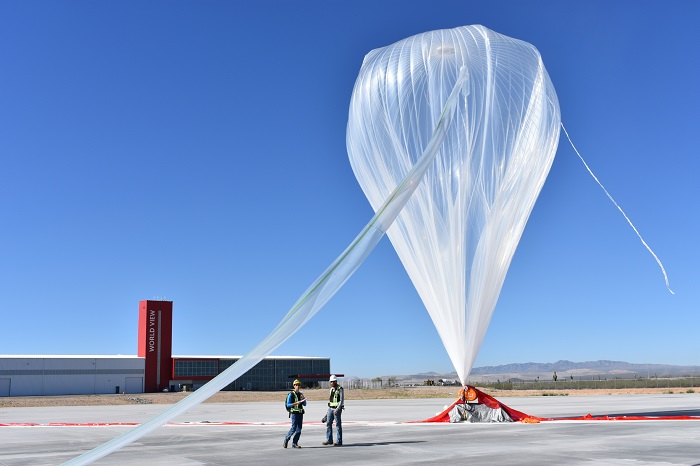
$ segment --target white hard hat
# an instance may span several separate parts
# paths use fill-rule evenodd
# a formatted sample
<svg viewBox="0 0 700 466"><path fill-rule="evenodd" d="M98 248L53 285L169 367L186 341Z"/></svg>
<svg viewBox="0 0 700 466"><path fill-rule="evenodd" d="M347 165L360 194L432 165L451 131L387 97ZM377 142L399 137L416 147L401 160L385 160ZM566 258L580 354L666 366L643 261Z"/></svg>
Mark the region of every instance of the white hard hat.
<svg viewBox="0 0 700 466"><path fill-rule="evenodd" d="M329 382L337 381L337 379L335 375L331 375L329 379Z"/></svg>

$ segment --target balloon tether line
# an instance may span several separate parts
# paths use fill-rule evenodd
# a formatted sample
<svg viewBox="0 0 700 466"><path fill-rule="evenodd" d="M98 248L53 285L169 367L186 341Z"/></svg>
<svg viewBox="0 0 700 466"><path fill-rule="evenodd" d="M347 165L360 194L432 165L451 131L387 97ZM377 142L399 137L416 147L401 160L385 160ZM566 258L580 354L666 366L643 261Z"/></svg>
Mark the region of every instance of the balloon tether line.
<svg viewBox="0 0 700 466"><path fill-rule="evenodd" d="M584 165L588 172L602 189L610 200L617 208L629 224L645 247L654 258L659 266L663 274L666 286L671 294L675 294L671 288L669 282L664 266L660 260L643 238L630 219L594 174L573 143L562 121L561 126L571 146Z"/></svg>

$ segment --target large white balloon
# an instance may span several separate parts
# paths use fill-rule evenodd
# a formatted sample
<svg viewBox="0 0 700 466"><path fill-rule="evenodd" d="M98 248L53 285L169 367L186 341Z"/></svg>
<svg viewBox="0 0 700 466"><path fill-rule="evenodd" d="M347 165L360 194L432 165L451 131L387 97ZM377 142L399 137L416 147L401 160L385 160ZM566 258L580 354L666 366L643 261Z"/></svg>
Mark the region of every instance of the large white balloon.
<svg viewBox="0 0 700 466"><path fill-rule="evenodd" d="M444 102L455 85L461 66L467 66L469 93L463 93L442 147L420 185L388 231L388 235L430 315L462 383L466 383L492 315L509 266L527 220L553 161L559 137L560 111L556 94L538 51L533 46L477 25L423 33L370 52L365 58L352 95L347 132L347 146L353 171L373 208L378 210L393 190L402 182L422 153L441 116Z"/></svg>
<svg viewBox="0 0 700 466"><path fill-rule="evenodd" d="M387 230L390 237L426 305L464 384L489 320L511 258L527 218L552 163L558 135L559 115L557 98L535 47L476 26L423 34L370 53L365 60L353 94L348 127L348 146L353 169L377 213L343 252L301 296L271 333L238 361L194 393L143 424L65 463L72 466L89 464L151 432L221 390L277 348L310 320L355 272Z"/></svg>

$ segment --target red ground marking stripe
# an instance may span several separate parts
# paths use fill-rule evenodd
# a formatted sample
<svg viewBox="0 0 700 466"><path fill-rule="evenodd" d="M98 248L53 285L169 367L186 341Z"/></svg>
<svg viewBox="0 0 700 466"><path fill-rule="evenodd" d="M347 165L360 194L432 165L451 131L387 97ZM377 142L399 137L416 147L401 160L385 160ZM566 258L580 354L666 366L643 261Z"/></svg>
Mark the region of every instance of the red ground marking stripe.
<svg viewBox="0 0 700 466"><path fill-rule="evenodd" d="M614 421L637 420L700 420L700 416L679 415L677 416L606 416L593 416L589 413L588 415L579 417L553 418L544 418L539 420L544 421L568 421L572 420L577 421Z"/></svg>
<svg viewBox="0 0 700 466"><path fill-rule="evenodd" d="M0 423L0 427L97 427L120 426L136 426L141 424L137 422L129 422L77 423L33 423L13 422L11 423ZM220 422L206 421L200 422L165 423L166 426L228 426L261 425L281 425L290 424L290 422L242 422L224 421Z"/></svg>

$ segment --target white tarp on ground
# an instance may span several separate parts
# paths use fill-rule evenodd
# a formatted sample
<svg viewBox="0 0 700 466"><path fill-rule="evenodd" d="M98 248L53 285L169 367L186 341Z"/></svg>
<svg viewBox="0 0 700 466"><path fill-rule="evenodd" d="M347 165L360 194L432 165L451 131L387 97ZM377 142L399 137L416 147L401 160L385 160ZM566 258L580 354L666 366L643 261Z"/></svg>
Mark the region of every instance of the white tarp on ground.
<svg viewBox="0 0 700 466"><path fill-rule="evenodd" d="M513 422L510 416L500 407L495 409L479 403L458 403L453 406L449 413L450 422L454 423L461 422Z"/></svg>

